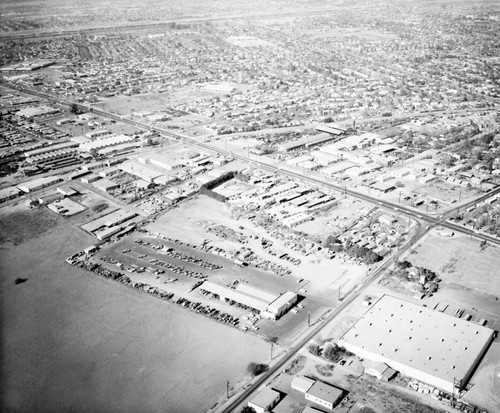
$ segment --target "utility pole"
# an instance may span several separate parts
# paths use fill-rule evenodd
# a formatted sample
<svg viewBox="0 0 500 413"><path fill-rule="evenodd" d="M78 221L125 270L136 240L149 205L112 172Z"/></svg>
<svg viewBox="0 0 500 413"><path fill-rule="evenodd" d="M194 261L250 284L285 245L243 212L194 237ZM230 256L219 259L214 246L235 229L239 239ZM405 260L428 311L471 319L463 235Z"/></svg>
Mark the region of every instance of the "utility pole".
<svg viewBox="0 0 500 413"><path fill-rule="evenodd" d="M228 400L230 396L229 395L229 381L227 381L226 384L226 392L227 398Z"/></svg>
<svg viewBox="0 0 500 413"><path fill-rule="evenodd" d="M311 316L310 312L309 311L308 316L308 327L312 326L311 325L310 315Z"/></svg>
<svg viewBox="0 0 500 413"><path fill-rule="evenodd" d="M273 344L274 344L272 340L271 342L271 361L273 358Z"/></svg>

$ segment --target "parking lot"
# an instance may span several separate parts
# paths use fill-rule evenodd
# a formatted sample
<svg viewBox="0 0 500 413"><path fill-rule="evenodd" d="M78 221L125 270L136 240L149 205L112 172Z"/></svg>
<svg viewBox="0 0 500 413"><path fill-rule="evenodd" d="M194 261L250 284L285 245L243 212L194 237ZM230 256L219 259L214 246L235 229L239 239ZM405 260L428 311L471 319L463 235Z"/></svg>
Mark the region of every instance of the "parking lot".
<svg viewBox="0 0 500 413"><path fill-rule="evenodd" d="M231 305L203 292L199 287L205 279L225 285L242 282L279 294L288 290L300 293L305 281L298 282L294 277L284 277L261 270L252 266L241 266L227 258L200 250L200 245L191 244L173 239L159 238L138 233L117 243L110 244L95 254L93 261L108 268L122 272L138 285L146 284L174 294L172 301L195 312L217 317L223 313L240 320L236 323L227 316L228 323L245 331L256 333L264 337L278 337L281 343L289 343L307 328L309 316L312 324L327 310L312 298L302 299L300 303L278 321L263 319L250 310L237 304Z"/></svg>

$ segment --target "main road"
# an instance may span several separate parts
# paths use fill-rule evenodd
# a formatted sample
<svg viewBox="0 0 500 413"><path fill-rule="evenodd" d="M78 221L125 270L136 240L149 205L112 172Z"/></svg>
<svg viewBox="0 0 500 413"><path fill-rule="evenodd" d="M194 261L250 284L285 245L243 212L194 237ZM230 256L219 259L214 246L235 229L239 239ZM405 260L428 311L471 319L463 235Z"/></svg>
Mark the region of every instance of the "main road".
<svg viewBox="0 0 500 413"><path fill-rule="evenodd" d="M500 245L500 239L447 221L447 219L460 209L465 208L481 202L490 197L500 192L500 186L472 200L457 206L436 217L396 203L381 199L323 180L316 177L306 175L264 162L264 161L233 153L225 149L216 148L206 143L197 141L190 137L161 128L137 121L87 105L75 103L81 110L88 111L98 115L135 126L139 128L154 131L171 138L184 141L194 146L254 164L273 173L277 173L334 190L393 210L399 213L404 213L415 218L425 221L430 225L440 225L449 229L466 233L496 245ZM74 102L32 89L10 85L3 85L12 89L46 99L60 105L71 106Z"/></svg>

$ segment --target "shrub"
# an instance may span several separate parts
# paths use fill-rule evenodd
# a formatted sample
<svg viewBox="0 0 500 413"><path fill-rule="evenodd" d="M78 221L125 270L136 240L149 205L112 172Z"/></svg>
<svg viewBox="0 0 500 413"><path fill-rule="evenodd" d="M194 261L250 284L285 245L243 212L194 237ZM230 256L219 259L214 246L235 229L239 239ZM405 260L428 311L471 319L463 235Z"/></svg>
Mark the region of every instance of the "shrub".
<svg viewBox="0 0 500 413"><path fill-rule="evenodd" d="M263 373L268 370L269 366L266 364L261 363L257 363L251 362L248 367L248 371L254 376L257 376Z"/></svg>

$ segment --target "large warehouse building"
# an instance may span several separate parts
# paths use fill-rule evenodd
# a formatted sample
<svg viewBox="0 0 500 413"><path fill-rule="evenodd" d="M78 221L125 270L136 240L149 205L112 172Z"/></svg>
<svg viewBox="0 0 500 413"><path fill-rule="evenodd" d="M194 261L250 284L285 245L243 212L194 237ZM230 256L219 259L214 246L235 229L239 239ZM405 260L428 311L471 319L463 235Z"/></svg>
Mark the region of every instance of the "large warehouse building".
<svg viewBox="0 0 500 413"><path fill-rule="evenodd" d="M405 375L450 393L464 388L493 339L494 331L488 328L390 296L385 295L368 310L339 340L338 344L361 358L384 363Z"/></svg>
<svg viewBox="0 0 500 413"><path fill-rule="evenodd" d="M280 295L273 294L253 286L246 284L238 284L236 288L232 288L208 281L205 281L199 288L217 296L223 301L233 301L252 309L267 318L276 320L280 317L297 302L298 297L295 293L288 291Z"/></svg>

